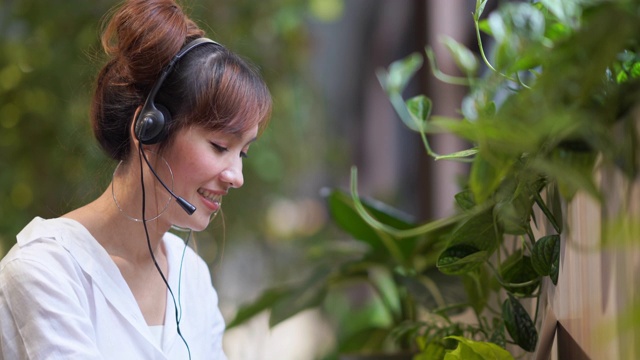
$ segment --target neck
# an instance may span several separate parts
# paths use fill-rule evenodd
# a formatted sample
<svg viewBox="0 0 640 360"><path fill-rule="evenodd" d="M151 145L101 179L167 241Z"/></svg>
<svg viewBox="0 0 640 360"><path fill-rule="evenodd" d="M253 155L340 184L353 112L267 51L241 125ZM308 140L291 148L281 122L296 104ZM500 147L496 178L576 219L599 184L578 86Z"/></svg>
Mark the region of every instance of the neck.
<svg viewBox="0 0 640 360"><path fill-rule="evenodd" d="M141 197L119 193L116 188L117 206L110 185L104 193L94 201L65 215L65 216L76 220L83 224L112 257L118 257L135 264L149 264L150 257L148 240L156 257L161 251L161 237L169 230L170 225L160 217L151 221L146 221L146 232L143 221L131 220L134 216L138 219L142 218L141 205ZM153 218L158 214L150 210L156 210L157 206L151 206L147 203L146 218Z"/></svg>

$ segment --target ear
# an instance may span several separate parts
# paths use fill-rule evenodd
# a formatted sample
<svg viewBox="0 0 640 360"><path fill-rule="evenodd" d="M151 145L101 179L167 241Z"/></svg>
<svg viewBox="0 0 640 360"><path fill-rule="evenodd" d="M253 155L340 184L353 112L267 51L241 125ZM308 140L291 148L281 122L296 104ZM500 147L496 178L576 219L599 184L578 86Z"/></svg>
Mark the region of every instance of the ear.
<svg viewBox="0 0 640 360"><path fill-rule="evenodd" d="M136 121L140 112L143 106L139 106L134 113L134 115L130 123L130 129L129 127L131 146L135 149L137 149L140 144L140 143L135 133L135 129Z"/></svg>

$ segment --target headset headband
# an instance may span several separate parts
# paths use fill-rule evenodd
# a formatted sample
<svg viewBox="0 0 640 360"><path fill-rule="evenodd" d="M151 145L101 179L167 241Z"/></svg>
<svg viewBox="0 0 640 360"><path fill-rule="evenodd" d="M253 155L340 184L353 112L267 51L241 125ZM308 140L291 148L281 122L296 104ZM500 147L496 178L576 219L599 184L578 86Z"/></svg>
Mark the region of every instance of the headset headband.
<svg viewBox="0 0 640 360"><path fill-rule="evenodd" d="M159 142L164 137L167 124L170 120L170 115L168 111L163 111L164 109L156 107L155 100L156 95L166 78L171 72L177 62L187 53L193 49L201 45L208 44L222 45L208 38L197 38L186 45L178 52L164 68L148 95L137 119L135 124L134 131L137 138L142 144L153 144Z"/></svg>

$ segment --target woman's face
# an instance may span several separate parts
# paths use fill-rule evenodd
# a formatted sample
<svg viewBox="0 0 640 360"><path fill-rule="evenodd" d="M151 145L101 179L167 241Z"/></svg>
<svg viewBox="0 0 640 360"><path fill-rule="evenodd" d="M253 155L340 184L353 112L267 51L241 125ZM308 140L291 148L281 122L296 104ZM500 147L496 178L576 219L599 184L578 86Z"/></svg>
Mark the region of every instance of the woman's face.
<svg viewBox="0 0 640 360"><path fill-rule="evenodd" d="M174 200L162 220L169 221L173 225L200 231L205 229L209 223L212 215L220 209L222 197L227 194L229 188L239 188L244 184L242 162L248 151L251 143L256 139L258 132L258 125L248 131L239 135L235 135L207 130L198 126L189 127L179 130L171 143L163 152L164 157L172 169L174 180L173 192L195 206L197 210L189 216Z"/></svg>

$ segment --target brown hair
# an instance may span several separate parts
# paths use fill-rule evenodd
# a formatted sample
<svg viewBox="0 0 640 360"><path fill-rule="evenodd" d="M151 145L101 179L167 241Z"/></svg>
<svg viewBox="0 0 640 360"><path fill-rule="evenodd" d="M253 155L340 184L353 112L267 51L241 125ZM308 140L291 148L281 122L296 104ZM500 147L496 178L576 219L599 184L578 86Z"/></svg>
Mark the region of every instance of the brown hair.
<svg viewBox="0 0 640 360"><path fill-rule="evenodd" d="M182 12L181 8L172 0L126 0L113 14L102 33L102 46L110 58L98 74L91 112L93 131L100 145L109 156L117 160L125 160L130 154L130 127L136 109L142 105L162 70L184 45L195 39L203 36L204 32ZM255 69L242 59L223 46L212 44L197 46L180 59L159 90L155 100L169 110L173 119L167 128L169 137L162 142L161 147L170 142L175 131L186 126L199 125L211 130L233 133L241 133L256 125L266 126L271 110L271 99L268 89Z"/></svg>

